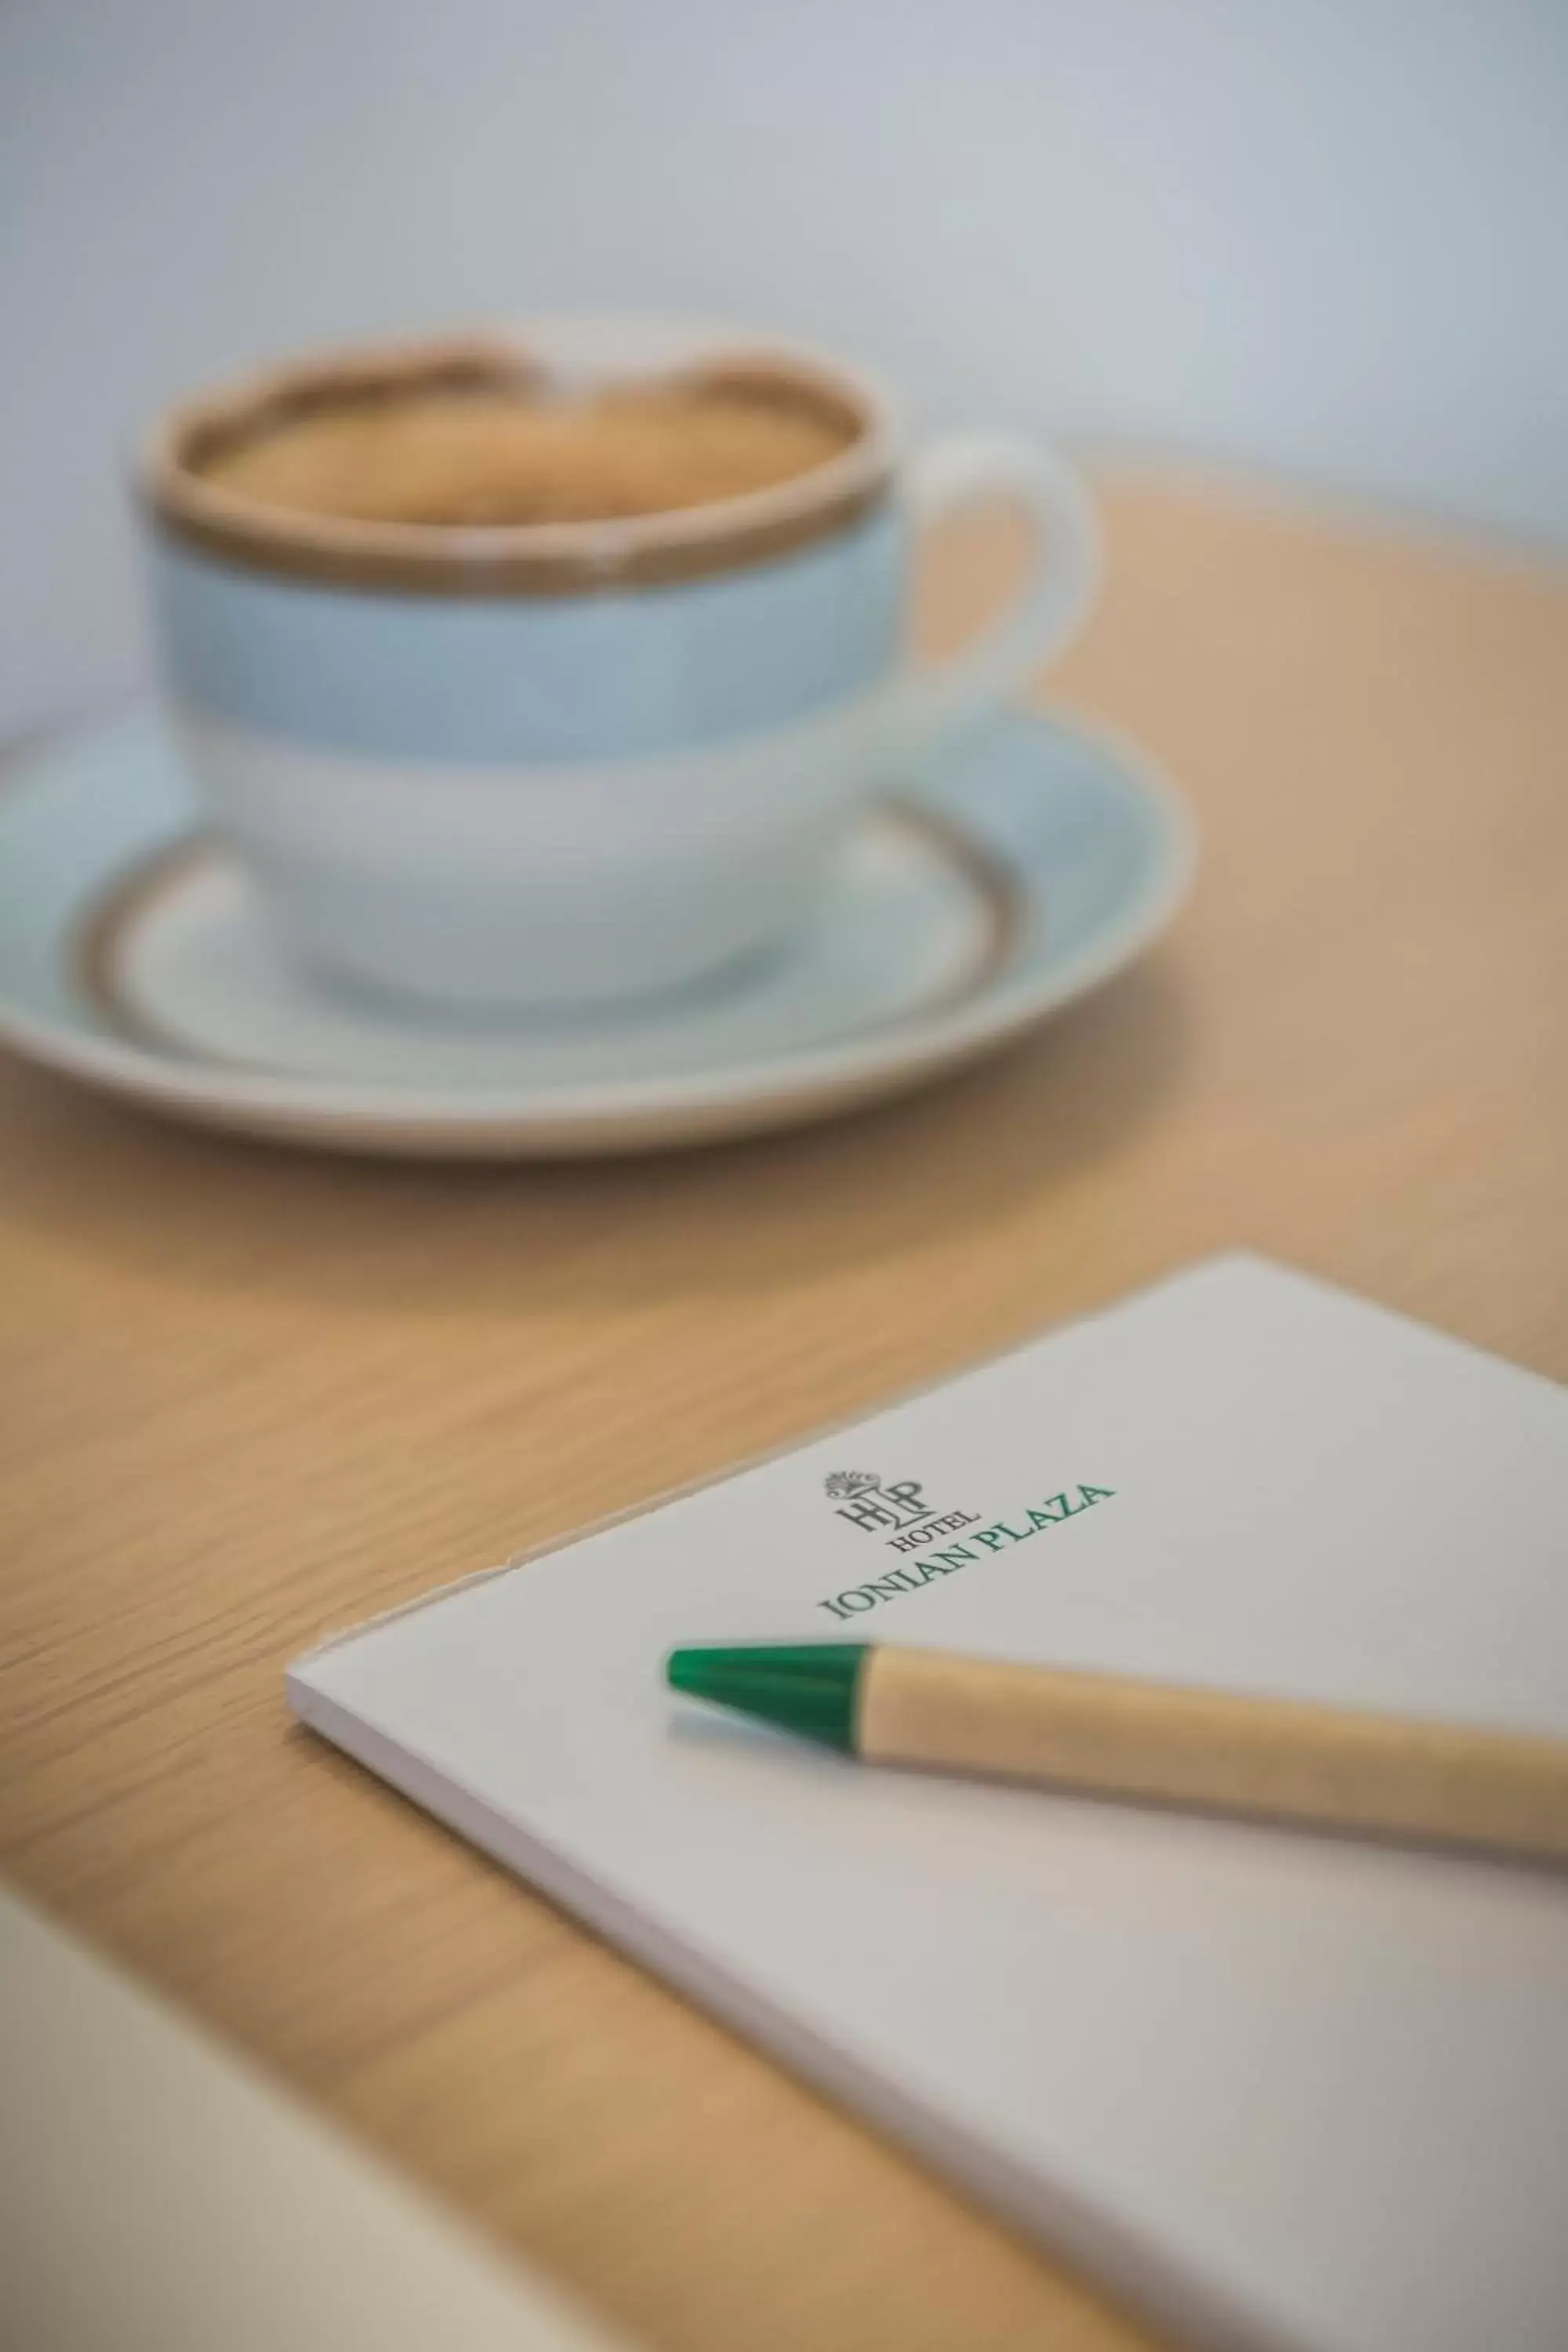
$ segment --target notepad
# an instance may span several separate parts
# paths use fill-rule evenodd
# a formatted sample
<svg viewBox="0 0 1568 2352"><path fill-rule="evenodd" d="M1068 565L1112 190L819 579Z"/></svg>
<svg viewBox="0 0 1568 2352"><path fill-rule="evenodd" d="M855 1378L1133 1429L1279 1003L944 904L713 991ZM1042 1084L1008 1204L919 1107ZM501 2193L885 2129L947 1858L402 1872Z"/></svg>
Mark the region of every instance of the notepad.
<svg viewBox="0 0 1568 2352"><path fill-rule="evenodd" d="M1197 2344L1347 2352L1562 2352L1568 2328L1568 1877L1489 1863L868 1767L681 1702L660 1685L663 1654L685 1641L893 1640L1568 1736L1568 1391L1300 1275L1240 1255L1216 1260L853 1424L331 1642L291 1670L289 1694L305 1721L1006 2218Z"/></svg>

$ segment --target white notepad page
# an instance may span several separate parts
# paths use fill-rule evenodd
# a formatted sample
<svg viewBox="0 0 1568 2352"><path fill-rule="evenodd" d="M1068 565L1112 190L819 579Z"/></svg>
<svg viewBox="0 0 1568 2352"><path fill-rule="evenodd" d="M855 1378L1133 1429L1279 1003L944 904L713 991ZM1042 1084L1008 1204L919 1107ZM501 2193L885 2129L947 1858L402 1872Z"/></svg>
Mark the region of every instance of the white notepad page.
<svg viewBox="0 0 1568 2352"><path fill-rule="evenodd" d="M877 1769L674 1699L659 1681L666 1650L686 1641L880 1639L1568 1733L1568 1391L1289 1271L1229 1256L796 1451L339 1639L291 1671L291 1704L317 1729L1005 2214L1200 2342L1363 2352L1559 2352L1568 2344L1568 1879L1522 1869Z"/></svg>

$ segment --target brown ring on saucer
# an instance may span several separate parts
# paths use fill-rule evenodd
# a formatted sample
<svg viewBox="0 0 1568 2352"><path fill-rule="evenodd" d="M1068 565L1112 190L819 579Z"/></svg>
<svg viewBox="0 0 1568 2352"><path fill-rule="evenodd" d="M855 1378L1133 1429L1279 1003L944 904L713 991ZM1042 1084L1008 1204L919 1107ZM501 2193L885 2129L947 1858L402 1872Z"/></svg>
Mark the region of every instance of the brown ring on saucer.
<svg viewBox="0 0 1568 2352"><path fill-rule="evenodd" d="M199 1046L148 1013L123 982L118 964L128 933L184 878L209 864L221 848L209 835L194 831L161 845L110 877L103 890L84 910L67 943L67 966L82 997L112 1031L128 1043L195 1065L243 1070L291 1070L289 1065L259 1063ZM870 1020L851 1034L859 1036L952 1011L985 989L1016 956L1029 921L1026 896L1014 871L998 854L929 808L896 798L876 803L870 814L893 822L926 842L964 880L984 914L984 932L965 966L933 994Z"/></svg>
<svg viewBox="0 0 1568 2352"><path fill-rule="evenodd" d="M831 413L855 435L847 447L807 472L755 492L669 512L596 521L475 526L352 520L269 507L201 475L202 458L323 406L395 399L413 388L479 389L547 382L548 372L521 341L493 333L344 351L260 373L174 407L153 432L136 472L139 500L158 530L231 566L308 583L384 592L463 597L572 595L665 584L725 573L794 552L847 530L889 497L894 459L875 399L850 377L787 352L741 350L668 372L659 381L743 389L762 400Z"/></svg>

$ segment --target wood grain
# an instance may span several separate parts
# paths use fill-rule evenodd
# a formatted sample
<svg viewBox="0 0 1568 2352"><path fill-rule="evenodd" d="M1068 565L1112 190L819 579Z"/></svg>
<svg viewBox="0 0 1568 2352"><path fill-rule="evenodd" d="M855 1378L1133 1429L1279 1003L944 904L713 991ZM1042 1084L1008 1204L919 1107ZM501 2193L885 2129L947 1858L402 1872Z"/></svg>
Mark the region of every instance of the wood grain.
<svg viewBox="0 0 1568 2352"><path fill-rule="evenodd" d="M1215 485L1152 478L1107 488L1114 570L1105 605L1059 689L1163 754L1195 804L1207 846L1198 894L1166 948L1019 1050L915 1100L799 1137L637 1165L439 1171L290 1156L153 1125L9 1061L0 1062L0 1278L5 1539L0 1573L0 1858L14 1878L630 2326L672 2352L1130 2350L1149 2336L286 1721L282 1665L321 1633L950 1368L1222 1244L1258 1244L1561 1377L1568 1370L1568 581L1541 565L1312 514ZM973 603L992 557L985 546L951 551L934 598L950 621Z"/></svg>

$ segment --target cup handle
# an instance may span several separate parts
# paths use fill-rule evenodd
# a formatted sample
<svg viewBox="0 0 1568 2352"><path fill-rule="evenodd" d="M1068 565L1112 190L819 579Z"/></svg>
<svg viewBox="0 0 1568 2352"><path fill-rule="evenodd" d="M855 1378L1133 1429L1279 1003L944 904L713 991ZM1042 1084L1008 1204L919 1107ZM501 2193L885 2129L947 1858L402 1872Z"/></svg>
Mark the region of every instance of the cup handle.
<svg viewBox="0 0 1568 2352"><path fill-rule="evenodd" d="M1019 689L1072 635L1093 599L1101 571L1100 530L1091 495L1068 465L1047 446L1009 435L967 434L941 438L916 454L906 478L906 493L918 533L968 508L998 501L1022 509L1033 527L1034 545L1026 575L1006 603L956 652L935 663L910 666L899 697L905 745L915 755L923 755L982 719Z"/></svg>

